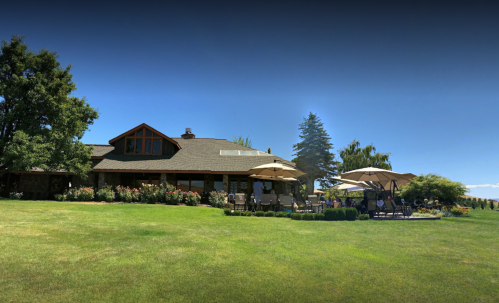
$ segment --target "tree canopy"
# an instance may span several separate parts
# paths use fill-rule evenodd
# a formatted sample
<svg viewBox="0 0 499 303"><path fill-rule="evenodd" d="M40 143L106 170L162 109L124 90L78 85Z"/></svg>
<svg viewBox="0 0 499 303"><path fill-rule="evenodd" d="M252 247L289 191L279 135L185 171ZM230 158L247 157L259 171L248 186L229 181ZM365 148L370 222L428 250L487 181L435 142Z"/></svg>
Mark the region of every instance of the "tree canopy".
<svg viewBox="0 0 499 303"><path fill-rule="evenodd" d="M238 136L233 135L233 142L246 147L252 147L252 143L248 135L245 140L242 136Z"/></svg>
<svg viewBox="0 0 499 303"><path fill-rule="evenodd" d="M392 168L391 164L389 159L390 153L377 153L376 148L372 145L368 145L362 149L360 146L360 142L354 139L348 146L344 148L339 150L339 154L342 161L338 166L338 170L342 173L357 169L363 168L371 166L383 169L391 170Z"/></svg>
<svg viewBox="0 0 499 303"><path fill-rule="evenodd" d="M299 136L302 141L292 146L295 152L293 161L299 169L307 174L301 178L306 179L306 194L312 194L314 190L314 182L318 180L322 188L327 188L333 185L331 181L330 177L335 176L337 172L335 156L332 151L333 145L330 141L331 139L326 132L320 119L316 114L309 113L308 117L304 118L304 122L299 125L299 129L301 132Z"/></svg>
<svg viewBox="0 0 499 303"><path fill-rule="evenodd" d="M78 98L72 95L76 88L76 84L72 81L71 64L63 69L57 59L57 53L42 49L37 53L29 50L22 37L13 36L10 42L4 40L1 47L0 62L0 173L19 170L29 171L37 167L47 172L61 170L83 176L92 168L90 159L93 148L85 145L80 140L98 115L97 111L91 107L84 98Z"/></svg>
<svg viewBox="0 0 499 303"><path fill-rule="evenodd" d="M460 200L461 198L468 190L464 184L452 181L447 178L434 174L427 174L418 176L410 180L410 183L402 187L400 196L408 201L430 199L438 199L440 203L451 204Z"/></svg>

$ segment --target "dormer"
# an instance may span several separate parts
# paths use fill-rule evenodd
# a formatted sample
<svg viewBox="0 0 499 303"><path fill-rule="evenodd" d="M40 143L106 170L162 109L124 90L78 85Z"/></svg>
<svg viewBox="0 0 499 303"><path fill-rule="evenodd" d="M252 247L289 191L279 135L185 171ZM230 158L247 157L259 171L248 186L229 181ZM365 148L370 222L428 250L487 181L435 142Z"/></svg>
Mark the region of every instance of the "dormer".
<svg viewBox="0 0 499 303"><path fill-rule="evenodd" d="M180 145L174 140L165 135L144 123L110 140L109 144L115 146L114 154L136 155L172 155L180 149Z"/></svg>

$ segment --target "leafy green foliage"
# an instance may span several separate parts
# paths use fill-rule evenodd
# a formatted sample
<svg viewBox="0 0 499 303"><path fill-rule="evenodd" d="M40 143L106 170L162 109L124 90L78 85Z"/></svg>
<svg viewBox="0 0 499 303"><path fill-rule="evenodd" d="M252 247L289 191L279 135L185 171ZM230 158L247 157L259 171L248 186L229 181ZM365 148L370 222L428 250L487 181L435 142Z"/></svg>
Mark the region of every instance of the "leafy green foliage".
<svg viewBox="0 0 499 303"><path fill-rule="evenodd" d="M243 215L246 216L252 216L252 211L244 211Z"/></svg>
<svg viewBox="0 0 499 303"><path fill-rule="evenodd" d="M383 169L391 170L392 168L391 164L389 160L390 153L377 153L376 148L372 145L368 145L361 149L359 141L354 139L348 146L344 148L339 150L339 155L342 161L338 166L338 170L343 173L349 171L353 170L367 167L371 166Z"/></svg>
<svg viewBox="0 0 499 303"><path fill-rule="evenodd" d="M337 215L338 221L342 221L346 219L346 209L344 208L338 208L336 209L338 214Z"/></svg>
<svg viewBox="0 0 499 303"><path fill-rule="evenodd" d="M142 185L139 190L140 192L142 202L148 203L149 204L153 204L159 201L160 201L159 192L159 187L156 186L152 184L142 184Z"/></svg>
<svg viewBox="0 0 499 303"><path fill-rule="evenodd" d="M232 214L234 216L241 216L241 211L239 210L234 210Z"/></svg>
<svg viewBox="0 0 499 303"><path fill-rule="evenodd" d="M367 214L360 214L359 216L359 220L369 220L369 215Z"/></svg>
<svg viewBox="0 0 499 303"><path fill-rule="evenodd" d="M252 143L250 139L249 140L249 136L245 139L241 136L237 136L233 135L233 142L246 147L252 147Z"/></svg>
<svg viewBox="0 0 499 303"><path fill-rule="evenodd" d="M402 187L400 196L407 201L417 200L422 201L425 199L430 199L434 198L439 200L439 202L445 205L452 204L459 200L461 196L462 196L468 191L464 184L452 181L447 178L434 174L428 174L426 175L421 175L411 179L410 183L403 187Z"/></svg>
<svg viewBox="0 0 499 303"><path fill-rule="evenodd" d="M265 213L265 217L275 217L275 212L273 211L268 211Z"/></svg>
<svg viewBox="0 0 499 303"><path fill-rule="evenodd" d="M317 213L315 216L315 220L321 221L325 220L325 216L324 213Z"/></svg>
<svg viewBox="0 0 499 303"><path fill-rule="evenodd" d="M113 202L115 197L115 194L111 187L111 186L108 185L104 187L100 189L99 189L95 195L95 199L98 201Z"/></svg>
<svg viewBox="0 0 499 303"><path fill-rule="evenodd" d="M351 221L355 221L357 217L358 213L358 212L356 208L346 208L345 211L346 220Z"/></svg>
<svg viewBox="0 0 499 303"><path fill-rule="evenodd" d="M294 220L302 220L302 214L300 213L292 213L291 215L291 219Z"/></svg>
<svg viewBox="0 0 499 303"><path fill-rule="evenodd" d="M314 182L318 180L322 188L330 188L333 184L330 177L335 176L337 172L334 152L332 152L333 146L327 133L324 129L323 124L320 119L316 114L309 113L308 117L304 118L304 122L299 125L301 143L294 144L293 149L296 157L293 161L299 169L307 174L301 178L306 179L306 194L312 194L314 190Z"/></svg>
<svg viewBox="0 0 499 303"><path fill-rule="evenodd" d="M49 172L61 170L84 177L91 169L91 163L90 159L93 147L87 146L80 141L87 129L98 116L97 111L90 107L84 98L80 99L71 95L76 89L76 85L72 82L71 67L62 68L57 60L57 53L42 49L39 53L30 52L22 37L14 36L10 42L3 41L0 54L0 162L5 170L12 171L18 170L29 171L34 168L39 168Z"/></svg>
<svg viewBox="0 0 499 303"><path fill-rule="evenodd" d="M228 216L232 215L231 214L231 209L229 208L224 208L223 210L225 215Z"/></svg>
<svg viewBox="0 0 499 303"><path fill-rule="evenodd" d="M282 211L280 211L276 213L276 217L286 218L288 214L289 213Z"/></svg>
<svg viewBox="0 0 499 303"><path fill-rule="evenodd" d="M200 203L201 197L197 192L186 192L188 193L184 193L185 197L185 201L186 205L191 206L196 206Z"/></svg>
<svg viewBox="0 0 499 303"><path fill-rule="evenodd" d="M308 220L308 221L316 219L315 218L315 217L313 213L304 213L302 216L302 220Z"/></svg>
<svg viewBox="0 0 499 303"><path fill-rule="evenodd" d="M62 194L56 194L55 196L55 200L58 201L66 201L66 196Z"/></svg>
<svg viewBox="0 0 499 303"><path fill-rule="evenodd" d="M227 201L227 193L223 190L218 192L217 191L213 191L209 193L209 201L212 206L212 207L216 207L220 208L224 206L226 201Z"/></svg>
<svg viewBox="0 0 499 303"><path fill-rule="evenodd" d="M494 200L491 200L489 201L490 205L490 209L493 210L494 210L495 207Z"/></svg>
<svg viewBox="0 0 499 303"><path fill-rule="evenodd" d="M262 217L266 214L265 213L264 211L256 211L255 214L255 216L260 217Z"/></svg>

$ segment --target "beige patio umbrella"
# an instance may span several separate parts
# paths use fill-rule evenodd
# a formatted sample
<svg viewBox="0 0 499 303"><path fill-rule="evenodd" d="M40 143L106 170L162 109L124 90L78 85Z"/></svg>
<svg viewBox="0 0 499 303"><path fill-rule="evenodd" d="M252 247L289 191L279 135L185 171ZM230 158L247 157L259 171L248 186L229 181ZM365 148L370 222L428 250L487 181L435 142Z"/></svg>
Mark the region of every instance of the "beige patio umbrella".
<svg viewBox="0 0 499 303"><path fill-rule="evenodd" d="M363 191L366 188L358 185L356 185L344 183L342 184L341 184L333 186L333 189L343 190L347 190L349 192Z"/></svg>
<svg viewBox="0 0 499 303"><path fill-rule="evenodd" d="M331 179L347 184L353 185L355 186L359 186L365 188L371 188L371 186L365 182L361 182L352 180L346 179L339 177L331 177Z"/></svg>
<svg viewBox="0 0 499 303"><path fill-rule="evenodd" d="M297 179L295 178L286 178L278 176L277 176L257 175L253 174L249 176L249 177L253 178L269 180L280 181L290 182L291 181L297 181Z"/></svg>
<svg viewBox="0 0 499 303"><path fill-rule="evenodd" d="M371 167L364 168L355 170L340 174L342 179L347 179L357 181L368 181L379 182L384 183L382 182L393 180L397 180L400 178L401 174L388 170Z"/></svg>
<svg viewBox="0 0 499 303"><path fill-rule="evenodd" d="M257 166L249 170L248 173L261 176L284 177L282 178L294 178L299 177L306 174L301 171L290 165L279 163L274 162L274 163L265 164L263 165Z"/></svg>

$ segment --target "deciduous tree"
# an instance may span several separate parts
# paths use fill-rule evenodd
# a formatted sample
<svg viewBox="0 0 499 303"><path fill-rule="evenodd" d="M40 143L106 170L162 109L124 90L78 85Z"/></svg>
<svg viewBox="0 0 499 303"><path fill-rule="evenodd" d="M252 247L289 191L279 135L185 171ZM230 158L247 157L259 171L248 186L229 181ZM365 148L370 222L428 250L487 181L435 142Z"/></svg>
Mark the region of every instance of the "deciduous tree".
<svg viewBox="0 0 499 303"><path fill-rule="evenodd" d="M76 84L72 82L71 65L63 68L57 60L57 53L42 49L37 53L29 50L22 37L13 36L11 41L3 41L0 54L0 162L2 172L21 170L28 171L34 168L39 168L45 171L52 171L61 170L83 176L91 169L90 159L92 152L92 147L88 147L80 141L90 125L98 118L98 113L88 104L84 98L77 98L71 94L76 90Z"/></svg>
<svg viewBox="0 0 499 303"><path fill-rule="evenodd" d="M383 169L391 170L392 168L391 164L389 159L390 153L382 153L376 152L376 148L372 145L368 145L361 149L359 141L354 139L348 146L344 148L339 150L339 154L342 161L338 166L338 170L342 173L357 169L364 168L371 166Z"/></svg>
<svg viewBox="0 0 499 303"><path fill-rule="evenodd" d="M250 139L249 140L249 136L245 139L241 136L236 137L238 136L233 135L233 142L241 145L247 147L252 147L252 143Z"/></svg>
<svg viewBox="0 0 499 303"><path fill-rule="evenodd" d="M406 200L406 201L430 199L437 199L444 204L452 204L458 201L468 190L464 184L452 181L447 178L434 174L427 174L418 176L410 180L409 184L403 187L402 188L400 196Z"/></svg>

